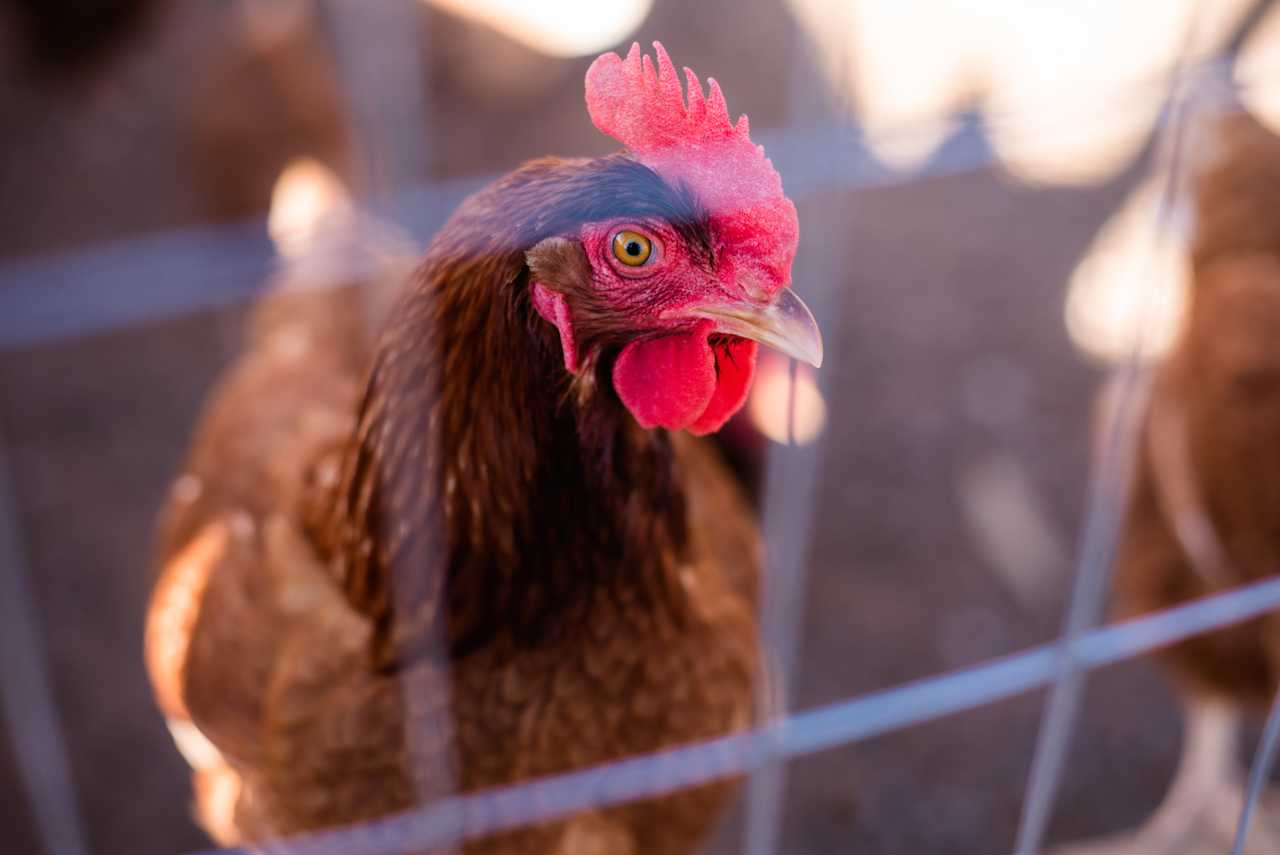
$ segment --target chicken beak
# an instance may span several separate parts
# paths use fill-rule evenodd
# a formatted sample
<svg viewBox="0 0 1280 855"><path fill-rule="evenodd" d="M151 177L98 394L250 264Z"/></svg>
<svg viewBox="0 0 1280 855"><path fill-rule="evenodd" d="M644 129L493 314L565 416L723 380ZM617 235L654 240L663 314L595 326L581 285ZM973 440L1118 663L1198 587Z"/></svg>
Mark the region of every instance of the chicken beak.
<svg viewBox="0 0 1280 855"><path fill-rule="evenodd" d="M823 343L819 328L810 310L791 288L784 288L770 304L762 305L746 302L731 302L710 304L697 307L691 312L695 316L712 320L715 324L714 331L757 341L786 355L819 368L823 360Z"/></svg>

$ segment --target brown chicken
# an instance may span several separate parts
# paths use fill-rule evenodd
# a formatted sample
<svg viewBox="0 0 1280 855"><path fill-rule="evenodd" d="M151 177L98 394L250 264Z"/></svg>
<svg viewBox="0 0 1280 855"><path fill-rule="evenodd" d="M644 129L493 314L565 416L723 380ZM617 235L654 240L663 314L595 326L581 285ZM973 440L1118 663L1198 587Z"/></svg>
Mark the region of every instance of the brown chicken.
<svg viewBox="0 0 1280 855"><path fill-rule="evenodd" d="M1242 113L1204 127L1196 142L1202 164L1195 175L1196 224L1192 252L1193 282L1185 324L1176 347L1152 382L1127 518L1117 559L1116 595L1120 612L1126 616L1167 608L1280 572L1280 218L1280 140ZM1183 750L1178 772L1163 805L1137 833L1077 849L1081 853L1121 852L1148 855L1192 851L1210 841L1214 851L1228 851L1240 817L1243 778L1235 756L1241 714L1267 708L1280 682L1280 618L1270 616L1182 642L1160 654L1174 676L1186 708ZM1265 814L1254 822L1246 853L1280 853L1280 829Z"/></svg>
<svg viewBox="0 0 1280 855"><path fill-rule="evenodd" d="M688 102L666 54L603 55L587 73L587 102L594 123L628 149L596 160L535 160L468 199L442 230L375 343L365 341L363 306L351 291L282 293L258 310L246 349L208 405L163 524L158 580L147 625L147 657L160 705L194 770L198 818L219 842L250 840L364 820L443 796L583 767L749 727L758 655L753 606L760 556L752 514L716 456L690 435L713 433L740 407L750 387L758 341L818 364L822 346L812 317L788 286L798 233L795 211L763 151L750 142L745 118L732 125L714 80L707 95L688 69ZM726 783L473 841L473 852L686 852L705 835L730 791Z"/></svg>

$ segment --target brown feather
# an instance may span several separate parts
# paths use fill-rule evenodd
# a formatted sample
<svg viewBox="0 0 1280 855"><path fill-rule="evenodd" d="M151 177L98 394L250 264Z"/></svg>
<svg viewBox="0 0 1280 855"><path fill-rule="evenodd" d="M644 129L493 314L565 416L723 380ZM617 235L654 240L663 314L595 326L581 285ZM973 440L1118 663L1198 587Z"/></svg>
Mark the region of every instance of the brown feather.
<svg viewBox="0 0 1280 855"><path fill-rule="evenodd" d="M1280 348L1280 223L1273 214L1280 201L1280 141L1246 116L1235 116L1213 129L1208 148L1213 159L1196 184L1197 222L1193 253L1194 283L1185 327L1177 346L1154 383L1130 510L1117 563L1118 600L1123 613L1138 613L1161 608L1280 572ZM1266 704L1274 694L1280 653L1274 618L1264 618L1193 639L1164 654L1181 680L1198 690L1256 704Z"/></svg>
<svg viewBox="0 0 1280 855"><path fill-rule="evenodd" d="M760 556L752 514L715 454L685 437L640 430L612 392L609 367L628 330L604 314L583 319L591 357L576 377L565 371L555 331L533 311L527 291L530 262L562 289L586 290L586 268L571 247L579 223L623 215L677 222L691 241L701 240L702 220L688 193L624 156L587 161L536 160L466 202L440 233L376 345L365 345L355 295L341 292L272 298L260 309L259 332L215 395L196 437L187 473L203 485L197 497L175 496L162 540L162 580L152 604L147 654L166 714L193 723L219 752L198 774L201 821L223 841L252 839L366 819L454 792L509 783L729 732L750 725L757 656L753 606ZM729 790L718 785L477 841L468 852L686 852L707 831ZM291 359L279 342L291 314L308 331L312 356Z"/></svg>
<svg viewBox="0 0 1280 855"><path fill-rule="evenodd" d="M500 626L530 644L551 630L570 628L595 589L625 582L647 599L662 597L665 565L686 556L685 507L666 434L640 431L619 404L607 380L608 358L596 358L586 370L594 379L577 383L564 371L553 332L531 310L526 254L546 241L574 231L578 224L624 214L682 222L691 234L700 234L697 208L684 195L629 158L616 157L593 161L537 160L464 203L433 244L413 286L384 334L361 407L359 427L328 514L312 523L313 536L329 554L340 556L345 588L353 605L376 621L379 664L386 666L419 641L439 632L459 654L488 641ZM592 309L589 266L571 254L559 259L552 281L575 292L579 334L592 353L606 352L632 332L601 308Z"/></svg>

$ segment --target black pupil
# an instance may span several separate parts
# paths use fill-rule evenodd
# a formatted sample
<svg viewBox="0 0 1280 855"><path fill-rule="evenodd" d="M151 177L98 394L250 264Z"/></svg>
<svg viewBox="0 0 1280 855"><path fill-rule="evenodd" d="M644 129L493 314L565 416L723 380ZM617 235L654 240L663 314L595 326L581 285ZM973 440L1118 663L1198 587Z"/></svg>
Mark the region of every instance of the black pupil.
<svg viewBox="0 0 1280 855"><path fill-rule="evenodd" d="M625 250L628 255L634 257L639 257L642 253L642 247L639 241L631 240L625 245Z"/></svg>

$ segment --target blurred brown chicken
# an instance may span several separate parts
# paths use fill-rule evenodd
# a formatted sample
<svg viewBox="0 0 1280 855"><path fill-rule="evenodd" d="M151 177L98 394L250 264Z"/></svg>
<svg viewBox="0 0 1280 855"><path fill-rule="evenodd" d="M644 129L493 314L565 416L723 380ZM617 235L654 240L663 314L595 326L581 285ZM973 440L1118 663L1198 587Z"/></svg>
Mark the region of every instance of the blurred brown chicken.
<svg viewBox="0 0 1280 855"><path fill-rule="evenodd" d="M742 405L751 382L757 339L817 362L822 351L812 317L787 287L796 241L795 211L743 122L731 125L716 85L706 97L690 72L688 105L662 48L657 59L604 55L588 73L588 101L595 124L625 142L629 151L595 160L534 160L469 199L443 228L376 343L366 340L364 306L351 291L279 294L258 311L243 355L212 395L168 510L147 636L148 662L161 707L195 771L199 819L220 842L250 840L364 820L449 794L520 781L748 728L758 661L753 606L760 551L752 515L718 459L690 435L714 432ZM730 790L714 785L470 843L473 852L686 852L704 836Z"/></svg>
<svg viewBox="0 0 1280 855"><path fill-rule="evenodd" d="M1243 113L1206 124L1194 138L1196 219L1192 249L1193 282L1184 326L1175 349L1152 381L1130 505L1118 556L1116 587L1119 610L1127 616L1163 609L1280 573L1280 216L1280 140ZM1183 750L1178 772L1163 805L1139 831L1103 845L1081 846L1079 853L1121 852L1151 854L1198 851L1200 845L1227 852L1240 817L1243 779L1235 754L1241 713L1266 709L1280 683L1280 618L1270 616L1186 641L1163 652L1186 707ZM1264 812L1254 822L1247 853L1280 853L1280 826Z"/></svg>

